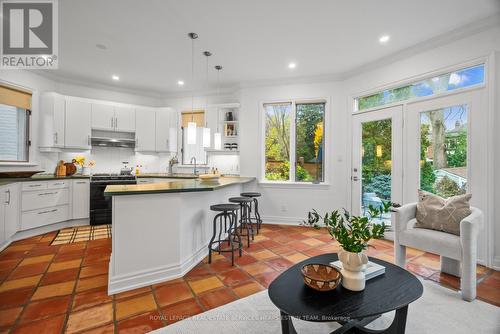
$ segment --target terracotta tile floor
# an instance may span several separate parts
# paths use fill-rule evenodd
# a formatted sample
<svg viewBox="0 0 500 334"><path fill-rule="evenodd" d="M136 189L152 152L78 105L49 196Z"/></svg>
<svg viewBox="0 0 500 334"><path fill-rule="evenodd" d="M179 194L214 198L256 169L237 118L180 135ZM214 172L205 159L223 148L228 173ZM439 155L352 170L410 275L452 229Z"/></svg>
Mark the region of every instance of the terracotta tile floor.
<svg viewBox="0 0 500 334"><path fill-rule="evenodd" d="M0 333L141 333L170 324L185 318L264 290L284 270L308 257L339 250L338 244L332 241L324 230L317 231L303 227L264 225L261 231L249 248L244 248L243 257L237 259L233 268L226 255L213 254L214 262L210 265L204 260L182 278L110 296L107 295L108 263L111 250L111 239L103 239L56 246L48 246L57 233L51 233L17 241L0 253ZM459 281L456 277L439 273L439 256L410 249L407 255L409 261L408 269L418 275L454 289L459 288ZM478 298L500 307L500 273L478 265ZM370 256L393 261L392 241L372 241L373 247L367 251Z"/></svg>

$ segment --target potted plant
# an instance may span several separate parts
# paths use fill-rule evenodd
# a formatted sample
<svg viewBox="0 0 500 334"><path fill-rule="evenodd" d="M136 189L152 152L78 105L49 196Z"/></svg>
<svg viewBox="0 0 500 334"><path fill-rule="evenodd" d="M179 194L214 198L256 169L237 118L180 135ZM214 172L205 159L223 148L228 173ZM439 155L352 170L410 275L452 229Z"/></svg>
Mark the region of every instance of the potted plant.
<svg viewBox="0 0 500 334"><path fill-rule="evenodd" d="M383 237L386 227L384 223L378 224L371 223L373 219L382 216L382 214L389 212L391 208L391 202L384 202L379 206L368 205L368 216L354 216L344 209L340 213L338 209L322 216L315 210L308 212L308 219L303 221L303 225L310 226L319 230L324 225L331 236L337 240L342 248L338 255L343 267L341 271L343 275L342 283L345 288L355 291L360 291L364 289L365 285L365 278L364 271L368 262L368 257L362 252L369 247L368 242L372 239L379 239Z"/></svg>

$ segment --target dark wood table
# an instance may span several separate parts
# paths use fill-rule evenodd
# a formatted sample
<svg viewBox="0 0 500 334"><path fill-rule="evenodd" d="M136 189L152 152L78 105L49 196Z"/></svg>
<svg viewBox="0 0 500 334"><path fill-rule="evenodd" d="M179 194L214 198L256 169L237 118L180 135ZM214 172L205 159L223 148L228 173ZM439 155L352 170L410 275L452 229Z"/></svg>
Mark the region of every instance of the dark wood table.
<svg viewBox="0 0 500 334"><path fill-rule="evenodd" d="M324 254L303 261L291 267L274 280L269 287L268 292L271 300L281 312L282 334L296 334L291 317L314 322L329 322L334 321L339 323L343 326L331 333L372 333L403 334L405 330L408 305L420 297L423 292L423 287L420 281L411 273L393 264L373 258L369 260L385 266L385 274L366 281L365 291L355 292L345 289L340 285L332 292L319 292L308 287L304 284L300 270L305 264L317 263L326 264L338 260L337 254ZM380 331L367 329L365 326L383 314L395 310L395 319L388 328Z"/></svg>

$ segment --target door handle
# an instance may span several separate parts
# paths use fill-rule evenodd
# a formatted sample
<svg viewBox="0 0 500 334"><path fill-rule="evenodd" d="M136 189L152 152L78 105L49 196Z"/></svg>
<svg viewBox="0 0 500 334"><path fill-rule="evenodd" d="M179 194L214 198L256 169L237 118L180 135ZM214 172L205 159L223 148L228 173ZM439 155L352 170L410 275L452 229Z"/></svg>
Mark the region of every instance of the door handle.
<svg viewBox="0 0 500 334"><path fill-rule="evenodd" d="M8 200L4 203L10 205L11 198L11 194L10 189L5 192L8 194Z"/></svg>

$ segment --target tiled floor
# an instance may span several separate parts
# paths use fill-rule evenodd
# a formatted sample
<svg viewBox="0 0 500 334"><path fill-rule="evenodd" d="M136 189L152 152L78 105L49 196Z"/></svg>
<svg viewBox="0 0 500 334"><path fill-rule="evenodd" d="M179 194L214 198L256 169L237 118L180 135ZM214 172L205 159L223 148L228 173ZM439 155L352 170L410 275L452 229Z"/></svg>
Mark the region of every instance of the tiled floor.
<svg viewBox="0 0 500 334"><path fill-rule="evenodd" d="M215 255L213 264L209 265L205 261L199 264L183 278L111 296L107 296L107 274L111 245L110 239L81 242L67 245L49 246L56 233L51 233L15 242L0 254L0 333L141 333L170 324L178 320L233 301L263 290L283 271L295 263L319 254L338 251L339 247L324 230L318 231L302 227L288 227L265 224L251 247L244 250L243 257L237 258L235 267L231 267L230 262L225 256ZM408 269L416 274L452 288L459 287L459 279L439 272L439 256L410 249L407 255L409 261ZM478 266L478 298L500 307L500 273ZM368 255L393 262L392 243L388 241L374 241Z"/></svg>

